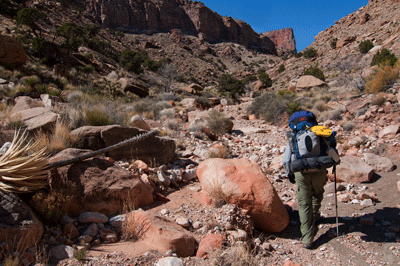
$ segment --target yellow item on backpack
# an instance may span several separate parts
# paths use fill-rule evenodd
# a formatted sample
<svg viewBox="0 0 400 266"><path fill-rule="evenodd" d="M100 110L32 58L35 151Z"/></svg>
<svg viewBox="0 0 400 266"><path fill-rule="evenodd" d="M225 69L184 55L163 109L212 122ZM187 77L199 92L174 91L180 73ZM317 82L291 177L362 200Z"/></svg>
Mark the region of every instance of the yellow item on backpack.
<svg viewBox="0 0 400 266"><path fill-rule="evenodd" d="M317 136L321 136L326 138L332 135L332 130L328 128L325 126L318 125L316 126L311 127L311 131L315 133Z"/></svg>

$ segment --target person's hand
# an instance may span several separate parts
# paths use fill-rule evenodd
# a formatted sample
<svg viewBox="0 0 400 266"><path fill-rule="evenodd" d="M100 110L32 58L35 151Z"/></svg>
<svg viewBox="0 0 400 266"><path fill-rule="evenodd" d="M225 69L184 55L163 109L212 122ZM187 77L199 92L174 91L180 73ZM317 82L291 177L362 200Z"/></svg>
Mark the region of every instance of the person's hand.
<svg viewBox="0 0 400 266"><path fill-rule="evenodd" d="M291 183L293 183L294 185L295 181L295 175L292 173L290 173L287 175L290 182Z"/></svg>

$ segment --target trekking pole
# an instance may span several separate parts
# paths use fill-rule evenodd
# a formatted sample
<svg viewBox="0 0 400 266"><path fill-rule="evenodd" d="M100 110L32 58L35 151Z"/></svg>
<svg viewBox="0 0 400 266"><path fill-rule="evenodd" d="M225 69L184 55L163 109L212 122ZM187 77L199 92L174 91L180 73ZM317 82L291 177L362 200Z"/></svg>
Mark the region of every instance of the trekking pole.
<svg viewBox="0 0 400 266"><path fill-rule="evenodd" d="M335 203L336 219L336 235L338 238L339 234L338 217L338 212L337 195L337 188L336 171L336 167L334 164L333 168L334 178L334 183L335 187L334 191L335 195Z"/></svg>

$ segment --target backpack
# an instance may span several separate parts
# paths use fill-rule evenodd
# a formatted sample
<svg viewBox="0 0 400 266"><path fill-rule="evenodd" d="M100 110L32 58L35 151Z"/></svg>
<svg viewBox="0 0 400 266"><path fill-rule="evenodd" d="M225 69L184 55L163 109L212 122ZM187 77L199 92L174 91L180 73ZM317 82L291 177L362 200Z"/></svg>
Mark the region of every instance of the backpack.
<svg viewBox="0 0 400 266"><path fill-rule="evenodd" d="M289 121L289 126L292 130L287 133L288 138L291 151L291 155L290 170L293 172L301 172L318 170L331 167L339 163L340 159L334 147L336 146L336 132L332 132L329 128L323 126L319 126L315 117L311 112L305 111L301 111L293 114Z"/></svg>

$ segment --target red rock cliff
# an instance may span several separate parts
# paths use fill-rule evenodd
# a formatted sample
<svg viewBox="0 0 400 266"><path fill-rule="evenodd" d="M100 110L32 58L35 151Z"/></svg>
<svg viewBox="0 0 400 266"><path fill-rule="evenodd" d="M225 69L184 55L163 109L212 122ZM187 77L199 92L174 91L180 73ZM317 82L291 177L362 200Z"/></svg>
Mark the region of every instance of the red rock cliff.
<svg viewBox="0 0 400 266"><path fill-rule="evenodd" d="M84 4L88 12L102 25L113 28L120 28L132 32L139 33L169 32L173 29L180 29L186 34L198 36L204 40L210 42L234 42L245 46L249 48L254 48L267 53L276 54L276 49L273 41L270 40L268 36L261 36L257 33L245 22L227 17L223 17L208 8L200 2L184 0L162 0L158 1L148 0L81 0Z"/></svg>
<svg viewBox="0 0 400 266"><path fill-rule="evenodd" d="M263 33L261 37L266 37L270 39L274 44L279 55L286 54L291 54L296 53L296 46L295 39L293 31L294 30L290 28L286 28L286 29L277 30Z"/></svg>

